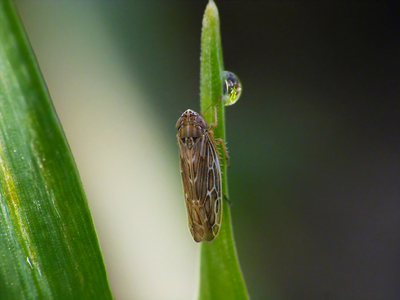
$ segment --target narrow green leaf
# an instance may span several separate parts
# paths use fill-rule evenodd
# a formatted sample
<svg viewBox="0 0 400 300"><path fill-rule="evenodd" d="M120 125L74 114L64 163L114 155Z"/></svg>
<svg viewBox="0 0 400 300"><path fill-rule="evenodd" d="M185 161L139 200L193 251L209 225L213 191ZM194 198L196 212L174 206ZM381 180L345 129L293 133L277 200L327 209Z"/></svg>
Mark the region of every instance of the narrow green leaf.
<svg viewBox="0 0 400 300"><path fill-rule="evenodd" d="M230 209L228 202L224 200L223 217L222 226L219 234L216 239L209 243L201 243L201 250L200 283L199 300L222 300L249 299L247 292L245 283L242 276L235 248L231 224ZM207 5L203 19L202 35L201 40L201 63L200 86L200 104L202 113L205 113L205 118L208 124L214 123L214 106L218 105L218 125L214 131L215 137L225 139L224 105L220 99L222 92L222 73L224 69L223 64L222 51L218 10L214 2L211 0ZM227 180L227 169L225 159L221 155L221 165L223 188L223 194L229 198Z"/></svg>
<svg viewBox="0 0 400 300"><path fill-rule="evenodd" d="M75 164L64 136L33 54L11 0L2 0L0 4L0 198L0 299L112 299L105 268L91 216Z"/></svg>

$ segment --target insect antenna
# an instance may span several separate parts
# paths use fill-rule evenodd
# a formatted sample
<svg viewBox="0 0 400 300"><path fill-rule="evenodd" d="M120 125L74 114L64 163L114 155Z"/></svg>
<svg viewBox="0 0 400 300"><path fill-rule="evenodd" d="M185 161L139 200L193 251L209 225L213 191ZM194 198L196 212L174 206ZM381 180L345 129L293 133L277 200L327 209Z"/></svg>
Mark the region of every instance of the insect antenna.
<svg viewBox="0 0 400 300"><path fill-rule="evenodd" d="M212 104L210 105L209 106L201 115L203 118L206 113L213 105ZM219 99L215 106L217 106L220 102L222 99L222 94L219 98Z"/></svg>

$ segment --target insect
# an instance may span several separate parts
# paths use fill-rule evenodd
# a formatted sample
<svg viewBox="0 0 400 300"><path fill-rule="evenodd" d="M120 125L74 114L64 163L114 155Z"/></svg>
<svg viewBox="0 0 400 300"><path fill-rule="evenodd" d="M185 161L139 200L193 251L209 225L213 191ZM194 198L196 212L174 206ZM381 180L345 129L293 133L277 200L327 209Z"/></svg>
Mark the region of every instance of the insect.
<svg viewBox="0 0 400 300"><path fill-rule="evenodd" d="M215 122L208 127L206 122L202 116L190 109L186 110L177 121L176 126L180 157L180 165L184 194L188 217L189 229L193 237L196 242L211 242L218 234L221 226L222 216L222 185L220 165L218 151L216 146L219 142L223 147L226 158L228 159L227 151L223 139L214 139L214 134L212 130L217 126L217 107L215 107Z"/></svg>

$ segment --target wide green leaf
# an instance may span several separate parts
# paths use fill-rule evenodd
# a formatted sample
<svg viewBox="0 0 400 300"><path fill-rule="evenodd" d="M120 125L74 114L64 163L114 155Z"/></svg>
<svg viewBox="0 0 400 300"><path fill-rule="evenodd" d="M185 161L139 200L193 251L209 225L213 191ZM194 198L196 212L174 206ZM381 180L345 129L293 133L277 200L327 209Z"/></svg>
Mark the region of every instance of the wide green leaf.
<svg viewBox="0 0 400 300"><path fill-rule="evenodd" d="M11 0L2 0L0 4L0 198L0 299L108 299L112 298L98 241L88 206L74 161L60 125L30 46Z"/></svg>
<svg viewBox="0 0 400 300"><path fill-rule="evenodd" d="M246 288L240 268L233 237L230 212L230 208L228 202L224 201L222 224L219 234L211 243L201 243L201 258L199 300L222 300L249 299ZM200 100L201 110L208 124L214 123L214 108L217 104L218 112L218 125L214 131L215 137L225 140L225 117L224 106L221 100L222 88L222 72L224 71L223 62L218 10L215 4L212 0L208 4L203 19L201 43L201 63L200 86ZM222 155L221 160L221 164L223 191L224 195L229 198L227 179L227 168L225 160ZM222 149L218 148L222 154Z"/></svg>

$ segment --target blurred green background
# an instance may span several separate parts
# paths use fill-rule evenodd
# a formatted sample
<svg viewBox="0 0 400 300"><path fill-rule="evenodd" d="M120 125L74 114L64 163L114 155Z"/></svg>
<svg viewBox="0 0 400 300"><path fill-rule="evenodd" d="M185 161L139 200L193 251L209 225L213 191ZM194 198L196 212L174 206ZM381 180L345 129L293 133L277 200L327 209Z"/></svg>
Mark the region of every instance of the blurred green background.
<svg viewBox="0 0 400 300"><path fill-rule="evenodd" d="M241 78L244 90L241 101L226 109L228 146L231 158L229 173L230 197L234 231L241 265L252 299L400 299L400 237L400 80L399 5L393 1L348 2L314 1L244 1L216 1L220 14L225 66ZM197 292L199 246L194 243L188 231L180 177L174 125L181 113L189 107L198 111L200 34L202 14L208 1L90 1L18 0L16 3L39 63L80 172L98 233L115 299L175 300L193 299Z"/></svg>

